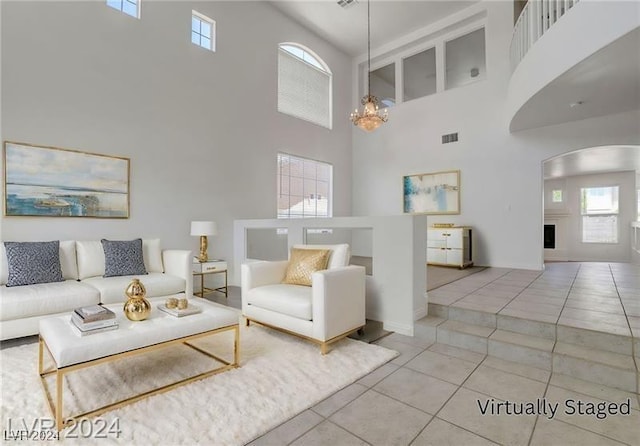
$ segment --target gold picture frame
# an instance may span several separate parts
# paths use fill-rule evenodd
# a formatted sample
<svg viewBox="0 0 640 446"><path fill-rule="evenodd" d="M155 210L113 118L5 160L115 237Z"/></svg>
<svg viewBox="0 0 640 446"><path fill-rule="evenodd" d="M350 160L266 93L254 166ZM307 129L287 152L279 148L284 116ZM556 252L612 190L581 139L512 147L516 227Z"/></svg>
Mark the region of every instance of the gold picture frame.
<svg viewBox="0 0 640 446"><path fill-rule="evenodd" d="M424 214L433 215L460 214L460 170L452 170L430 173L426 173L403 176L403 214Z"/></svg>
<svg viewBox="0 0 640 446"><path fill-rule="evenodd" d="M4 216L19 216L115 218L129 218L130 212L130 159L55 147L34 145L20 142L5 141L3 153L4 173Z"/></svg>

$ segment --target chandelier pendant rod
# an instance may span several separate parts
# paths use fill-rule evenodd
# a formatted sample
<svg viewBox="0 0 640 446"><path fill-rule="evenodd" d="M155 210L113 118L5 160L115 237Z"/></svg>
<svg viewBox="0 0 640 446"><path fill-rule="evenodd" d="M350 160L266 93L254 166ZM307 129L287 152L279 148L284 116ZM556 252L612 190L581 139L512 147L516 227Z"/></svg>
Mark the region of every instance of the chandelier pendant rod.
<svg viewBox="0 0 640 446"><path fill-rule="evenodd" d="M367 93L370 97L371 93L371 76L370 78L371 70L370 66L371 68L370 39L370 0L367 0L367 4L368 28L367 40L368 44L368 88Z"/></svg>

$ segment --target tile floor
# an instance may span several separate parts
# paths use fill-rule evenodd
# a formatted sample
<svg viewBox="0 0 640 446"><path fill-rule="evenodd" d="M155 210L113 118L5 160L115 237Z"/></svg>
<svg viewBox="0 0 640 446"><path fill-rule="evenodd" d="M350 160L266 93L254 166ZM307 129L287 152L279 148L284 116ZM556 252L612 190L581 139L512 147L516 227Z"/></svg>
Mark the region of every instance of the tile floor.
<svg viewBox="0 0 640 446"><path fill-rule="evenodd" d="M429 292L430 303L516 317L522 317L532 320L626 336L640 337L640 265L609 263L549 263L544 272L495 268L490 268Z"/></svg>
<svg viewBox="0 0 640 446"><path fill-rule="evenodd" d="M378 344L398 351L400 356L252 442L250 446L283 445L487 445L491 444L512 445L640 445L640 403L638 395L499 359L442 344L430 344L415 338L394 334L379 340ZM503 401L533 403L546 398L547 403L560 404L555 415L482 415L479 404ZM568 414L572 410L564 403L571 400L598 403L604 401L618 403L630 402L630 415L612 415L600 420L591 415Z"/></svg>
<svg viewBox="0 0 640 446"><path fill-rule="evenodd" d="M481 445L490 444L513 445L640 445L640 398L635 394L442 344L432 344L418 338L392 334L376 342L399 353L398 357L349 386L255 440L251 445ZM431 302L455 308L467 308L495 314L503 314L562 325L636 337L640 336L640 267L626 264L588 263L549 263L544 272L490 268L429 292ZM554 417L544 414L520 415L482 415L479 404L503 402L536 403L544 400L559 405ZM630 403L630 415L611 415L601 420L590 414L571 414L571 407L578 403L624 403Z"/></svg>

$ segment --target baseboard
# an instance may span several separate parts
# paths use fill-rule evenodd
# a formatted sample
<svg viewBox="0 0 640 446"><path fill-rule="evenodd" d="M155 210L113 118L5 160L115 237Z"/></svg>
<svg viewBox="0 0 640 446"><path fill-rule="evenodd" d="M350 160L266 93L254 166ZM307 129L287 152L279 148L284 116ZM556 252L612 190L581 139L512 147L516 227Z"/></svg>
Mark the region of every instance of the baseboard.
<svg viewBox="0 0 640 446"><path fill-rule="evenodd" d="M383 329L385 330L394 332L402 335L409 336L413 337L414 332L413 325L409 326L405 324L398 323L394 322L384 321L383 324Z"/></svg>
<svg viewBox="0 0 640 446"><path fill-rule="evenodd" d="M428 308L426 303L426 301L424 306L415 310L414 311L414 319L412 320L416 321L425 317L428 315Z"/></svg>

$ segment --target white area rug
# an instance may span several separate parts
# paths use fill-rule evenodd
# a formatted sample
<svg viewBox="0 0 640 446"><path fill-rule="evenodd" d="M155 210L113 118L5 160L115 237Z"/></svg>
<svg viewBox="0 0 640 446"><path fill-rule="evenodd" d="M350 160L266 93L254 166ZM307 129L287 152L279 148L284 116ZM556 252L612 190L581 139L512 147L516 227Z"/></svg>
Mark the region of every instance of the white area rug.
<svg viewBox="0 0 640 446"><path fill-rule="evenodd" d="M378 346L347 339L336 343L328 355L322 356L317 345L259 326L253 325L241 329L241 367L146 399L102 415L108 425L118 416L121 432L118 439L113 435L94 440L96 444L159 445L197 444L208 445L238 445L245 444L353 382L396 356L396 352ZM65 385L65 415L98 407L141 392L211 368L211 360L187 347L178 346L74 372L68 375ZM1 350L2 386L2 430L6 429L9 418L14 425L24 419L28 424L38 417L51 418L37 375L37 343ZM227 333L198 342L208 350L228 353L220 356L230 359L232 333ZM89 444L91 440L65 438L64 444Z"/></svg>

